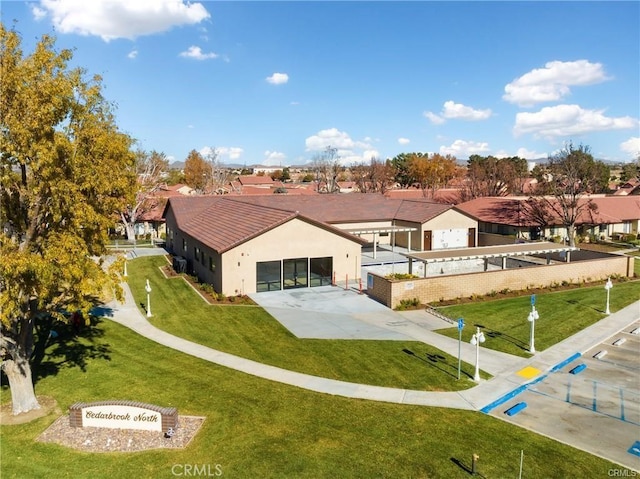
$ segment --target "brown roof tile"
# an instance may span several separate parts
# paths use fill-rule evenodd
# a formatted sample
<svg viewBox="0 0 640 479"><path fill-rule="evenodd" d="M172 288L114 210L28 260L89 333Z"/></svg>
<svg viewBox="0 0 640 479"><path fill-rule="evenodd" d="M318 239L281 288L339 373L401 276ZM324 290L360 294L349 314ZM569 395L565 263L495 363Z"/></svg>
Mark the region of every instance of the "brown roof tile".
<svg viewBox="0 0 640 479"><path fill-rule="evenodd" d="M282 224L296 218L327 230L356 242L363 243L364 241L339 229L323 223L294 211L274 208L267 206L238 201L239 197L219 196L203 196L194 198L170 198L169 205L174 212L178 226L182 231L212 248L220 253L224 252Z"/></svg>

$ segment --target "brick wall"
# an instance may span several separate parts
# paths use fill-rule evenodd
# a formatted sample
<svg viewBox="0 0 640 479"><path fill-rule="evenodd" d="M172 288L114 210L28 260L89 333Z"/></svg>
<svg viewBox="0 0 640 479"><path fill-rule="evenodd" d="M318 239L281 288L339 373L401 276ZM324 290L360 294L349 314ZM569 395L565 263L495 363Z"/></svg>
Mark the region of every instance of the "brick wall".
<svg viewBox="0 0 640 479"><path fill-rule="evenodd" d="M367 294L371 297L391 308L398 306L401 300L417 298L424 304L474 295L483 295L507 289L512 290L521 290L534 287L544 287L565 281L572 283L590 282L604 279L614 275L633 277L633 257L611 256L607 258L563 264L557 264L456 275L436 276L407 280L391 281L381 276L372 273L367 285Z"/></svg>

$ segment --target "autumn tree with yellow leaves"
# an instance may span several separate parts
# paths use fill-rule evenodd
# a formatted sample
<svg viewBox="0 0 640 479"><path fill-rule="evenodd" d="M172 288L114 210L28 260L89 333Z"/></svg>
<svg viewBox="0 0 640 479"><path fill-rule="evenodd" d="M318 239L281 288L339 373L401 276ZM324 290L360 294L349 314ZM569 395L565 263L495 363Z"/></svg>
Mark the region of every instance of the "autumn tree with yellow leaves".
<svg viewBox="0 0 640 479"><path fill-rule="evenodd" d="M108 282L113 283L117 296L121 296L116 267L106 268L99 258L104 254L108 228L113 225L113 217L130 201L135 183L135 156L131 149L132 139L117 129L111 105L103 98L100 77L87 78L84 69L68 67L73 55L69 50L56 51L54 37L43 36L31 54L23 55L20 34L0 24L0 256L0 361L11 390L13 413L18 414L39 408L32 380L31 362L37 345L43 345L55 321L67 321L72 313L83 313L85 318Z"/></svg>

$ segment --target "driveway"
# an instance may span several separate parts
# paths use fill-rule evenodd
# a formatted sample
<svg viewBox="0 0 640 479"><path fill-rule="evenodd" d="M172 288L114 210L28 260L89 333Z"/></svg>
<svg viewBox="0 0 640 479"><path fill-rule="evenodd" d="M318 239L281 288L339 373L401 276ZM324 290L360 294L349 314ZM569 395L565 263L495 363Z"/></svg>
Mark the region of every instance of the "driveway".
<svg viewBox="0 0 640 479"><path fill-rule="evenodd" d="M361 295L353 291L334 286L322 286L324 287L306 288L250 294L251 298L268 312L298 338L333 339L398 340L411 340L412 338L401 332L382 327L402 323L403 319L400 315L365 295Z"/></svg>

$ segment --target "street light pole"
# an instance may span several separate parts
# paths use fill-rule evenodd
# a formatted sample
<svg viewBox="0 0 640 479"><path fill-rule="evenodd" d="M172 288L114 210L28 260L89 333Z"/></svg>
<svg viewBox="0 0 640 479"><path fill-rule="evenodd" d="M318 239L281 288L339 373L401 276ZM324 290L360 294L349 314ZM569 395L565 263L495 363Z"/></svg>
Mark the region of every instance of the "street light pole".
<svg viewBox="0 0 640 479"><path fill-rule="evenodd" d="M460 379L461 367L461 346L462 330L465 324L463 318L459 318L457 323L458 327L459 336L458 349L458 366L457 377L458 381Z"/></svg>
<svg viewBox="0 0 640 479"><path fill-rule="evenodd" d="M480 327L477 327L477 331L472 337L470 343L476 347L476 358L474 379L475 383L480 381L479 366L479 352L481 343L485 342L485 338L484 333L480 331Z"/></svg>
<svg viewBox="0 0 640 479"><path fill-rule="evenodd" d="M150 294L152 290L148 279L147 278L145 289L147 293L147 317L151 317L152 316L150 302Z"/></svg>
<svg viewBox="0 0 640 479"><path fill-rule="evenodd" d="M529 350L532 355L536 353L535 347L534 338L535 320L539 319L539 314L534 306L532 304L532 309L528 316L528 320L531 324L530 346Z"/></svg>
<svg viewBox="0 0 640 479"><path fill-rule="evenodd" d="M609 277L604 287L605 287L607 294L606 309L605 314L609 315L610 313L610 290L612 289L613 285Z"/></svg>

